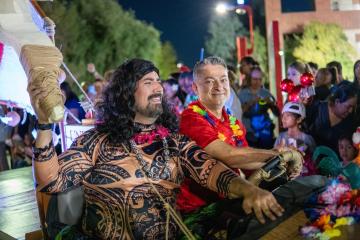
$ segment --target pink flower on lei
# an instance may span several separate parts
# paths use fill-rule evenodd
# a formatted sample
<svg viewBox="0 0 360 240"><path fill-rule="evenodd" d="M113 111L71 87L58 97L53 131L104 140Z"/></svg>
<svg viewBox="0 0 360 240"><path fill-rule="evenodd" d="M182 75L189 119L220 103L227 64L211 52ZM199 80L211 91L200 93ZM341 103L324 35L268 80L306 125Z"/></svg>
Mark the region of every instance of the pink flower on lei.
<svg viewBox="0 0 360 240"><path fill-rule="evenodd" d="M160 138L161 139L167 137L169 134L169 130L166 128L162 126L157 126L155 129L149 132L141 133L134 135L133 140L138 144L142 144L147 143L151 144L156 138Z"/></svg>
<svg viewBox="0 0 360 240"><path fill-rule="evenodd" d="M340 199L341 196L346 192L351 190L351 188L349 184L341 183L336 183L338 184L333 184L328 187L327 190L320 194L319 198L319 202L326 204L337 204Z"/></svg>

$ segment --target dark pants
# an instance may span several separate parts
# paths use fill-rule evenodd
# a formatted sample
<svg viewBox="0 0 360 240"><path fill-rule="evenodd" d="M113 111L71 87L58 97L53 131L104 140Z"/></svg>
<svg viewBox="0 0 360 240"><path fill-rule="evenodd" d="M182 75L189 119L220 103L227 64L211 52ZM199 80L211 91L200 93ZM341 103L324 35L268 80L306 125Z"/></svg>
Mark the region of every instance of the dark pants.
<svg viewBox="0 0 360 240"><path fill-rule="evenodd" d="M209 239L248 240L253 240L258 239L274 228L282 222L297 212L305 207L309 198L312 194L321 192L326 186L328 181L326 177L314 175L315 176L302 177L289 182L274 190L273 193L278 202L285 210L282 216L273 221L266 218L266 224L260 224L254 214L246 215L242 207L242 199L234 199L230 200L226 199L205 207L197 213L191 214L184 216L184 222L193 233L200 239ZM218 237L220 231L226 231L226 237Z"/></svg>
<svg viewBox="0 0 360 240"><path fill-rule="evenodd" d="M0 171L9 170L9 168L6 156L6 146L5 142L0 142Z"/></svg>

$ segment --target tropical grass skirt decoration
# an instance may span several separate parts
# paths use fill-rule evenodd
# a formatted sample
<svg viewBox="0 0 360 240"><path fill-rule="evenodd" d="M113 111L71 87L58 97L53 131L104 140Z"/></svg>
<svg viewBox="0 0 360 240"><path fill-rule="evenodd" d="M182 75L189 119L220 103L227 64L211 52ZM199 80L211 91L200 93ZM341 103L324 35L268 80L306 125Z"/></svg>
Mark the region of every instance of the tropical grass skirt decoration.
<svg viewBox="0 0 360 240"><path fill-rule="evenodd" d="M184 222L185 224L197 239L226 239L226 235L225 233L225 238L209 238L213 233L214 235L214 229L213 229L216 222L215 220L216 218L219 214L219 203L213 203L209 205L204 207L193 213L183 215ZM186 240L186 236L181 236L180 239L182 240Z"/></svg>

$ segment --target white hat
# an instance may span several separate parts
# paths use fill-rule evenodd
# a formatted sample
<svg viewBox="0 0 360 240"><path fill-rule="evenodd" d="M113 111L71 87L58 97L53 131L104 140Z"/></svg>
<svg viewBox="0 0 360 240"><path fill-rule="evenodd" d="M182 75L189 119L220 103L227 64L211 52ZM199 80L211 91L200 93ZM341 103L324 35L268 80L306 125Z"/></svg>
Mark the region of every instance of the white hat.
<svg viewBox="0 0 360 240"><path fill-rule="evenodd" d="M303 120L306 116L305 107L302 103L292 102L287 102L284 106L282 112L283 113L287 112L294 113L300 115Z"/></svg>

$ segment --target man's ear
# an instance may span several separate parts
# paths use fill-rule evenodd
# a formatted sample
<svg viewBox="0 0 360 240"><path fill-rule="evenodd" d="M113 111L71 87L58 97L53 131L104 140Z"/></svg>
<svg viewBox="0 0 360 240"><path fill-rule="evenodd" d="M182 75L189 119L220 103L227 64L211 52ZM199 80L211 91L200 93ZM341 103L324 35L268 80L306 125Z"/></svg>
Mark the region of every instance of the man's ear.
<svg viewBox="0 0 360 240"><path fill-rule="evenodd" d="M198 91L197 86L195 80L192 84L192 89L195 94L198 95Z"/></svg>

